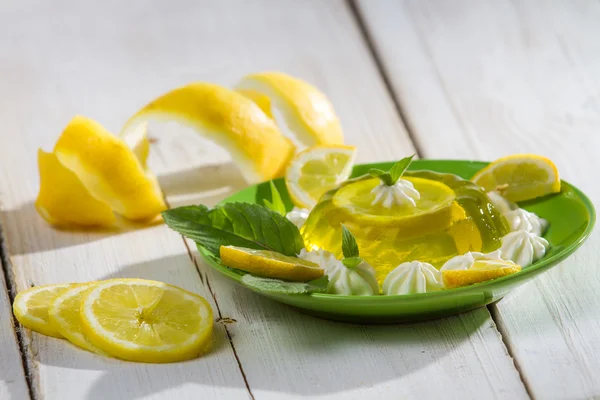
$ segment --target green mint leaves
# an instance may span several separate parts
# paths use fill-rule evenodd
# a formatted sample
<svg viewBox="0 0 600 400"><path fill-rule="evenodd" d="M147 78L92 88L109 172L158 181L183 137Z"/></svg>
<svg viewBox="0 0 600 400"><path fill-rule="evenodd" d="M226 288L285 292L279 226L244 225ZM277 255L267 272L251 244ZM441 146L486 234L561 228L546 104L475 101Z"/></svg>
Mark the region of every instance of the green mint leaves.
<svg viewBox="0 0 600 400"><path fill-rule="evenodd" d="M369 175L380 179L382 183L388 186L394 185L402 176L412 161L414 155L407 157L400 160L393 165L389 172L386 172L380 169L373 168L368 171Z"/></svg>
<svg viewBox="0 0 600 400"><path fill-rule="evenodd" d="M297 227L283 216L268 208L257 204L243 203L227 203L210 209L203 205L180 207L168 210L162 213L165 222L170 228L191 239L201 246L205 248L217 258L219 258L221 245L230 245L275 251L288 256L296 256L305 245ZM274 200L273 205L278 201Z"/></svg>
<svg viewBox="0 0 600 400"><path fill-rule="evenodd" d="M274 211L283 216L287 215L286 214L286 209L283 201L280 194L273 181L271 179L270 183L271 193L271 202L265 199L263 200L266 207L273 211Z"/></svg>
<svg viewBox="0 0 600 400"><path fill-rule="evenodd" d="M342 250L344 257L342 262L346 267L350 268L354 268L363 261L361 257L359 257L359 249L356 241L354 236L346 226L342 224Z"/></svg>
<svg viewBox="0 0 600 400"><path fill-rule="evenodd" d="M252 289L268 293L287 294L298 294L323 293L327 291L328 280L327 275L309 282L292 282L276 279L259 277L249 274L245 274L241 280L242 284Z"/></svg>

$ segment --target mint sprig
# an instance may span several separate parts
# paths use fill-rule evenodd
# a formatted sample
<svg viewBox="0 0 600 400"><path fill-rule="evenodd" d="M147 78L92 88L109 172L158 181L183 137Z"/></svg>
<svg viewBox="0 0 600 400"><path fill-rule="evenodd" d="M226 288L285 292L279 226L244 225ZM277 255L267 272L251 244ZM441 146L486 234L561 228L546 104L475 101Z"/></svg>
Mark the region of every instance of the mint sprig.
<svg viewBox="0 0 600 400"><path fill-rule="evenodd" d="M307 282L292 282L269 278L259 277L249 274L245 274L241 280L242 284L252 289L268 293L285 294L298 294L323 293L327 291L328 280L327 276L324 276L315 280Z"/></svg>
<svg viewBox="0 0 600 400"><path fill-rule="evenodd" d="M373 168L368 171L369 175L380 179L382 183L388 186L393 186L402 176L412 161L414 154L412 156L406 157L396 162L388 172L381 170L382 169Z"/></svg>
<svg viewBox="0 0 600 400"><path fill-rule="evenodd" d="M358 245L354 236L348 228L342 223L342 252L344 257L341 262L348 268L354 268L363 261L359 254L359 250Z"/></svg>
<svg viewBox="0 0 600 400"><path fill-rule="evenodd" d="M277 188L272 180L270 181L271 197L271 201L264 199L263 201L266 207L274 211L283 216L287 215L286 214L286 210L285 205Z"/></svg>
<svg viewBox="0 0 600 400"><path fill-rule="evenodd" d="M211 209L202 205L180 207L168 210L162 213L165 222L170 228L191 239L201 246L205 248L217 258L220 258L220 246L225 245L230 245L262 250L260 249L275 251L288 256L296 256L304 246L304 242L297 227L283 216L262 205L246 203L227 203Z"/></svg>

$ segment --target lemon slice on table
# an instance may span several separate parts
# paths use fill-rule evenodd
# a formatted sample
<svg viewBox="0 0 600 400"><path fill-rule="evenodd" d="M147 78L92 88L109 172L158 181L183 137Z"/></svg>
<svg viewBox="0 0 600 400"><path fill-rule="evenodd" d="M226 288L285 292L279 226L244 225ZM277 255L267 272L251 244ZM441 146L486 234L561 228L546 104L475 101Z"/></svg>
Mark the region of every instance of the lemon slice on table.
<svg viewBox="0 0 600 400"><path fill-rule="evenodd" d="M213 314L210 306L204 298L177 287L160 282L140 279L111 279L97 284L85 292L81 301L80 313L82 329L85 335L94 345L107 353L119 358L132 361L161 363L179 361L195 358L204 351L210 341L213 328Z"/></svg>
<svg viewBox="0 0 600 400"><path fill-rule="evenodd" d="M149 220L167 208L156 180L153 176L148 175L132 151L124 141L112 135L96 122L85 117L75 116L65 129L55 145L54 152L60 163L75 173L92 196L97 199L109 205L114 211L131 220Z"/></svg>
<svg viewBox="0 0 600 400"><path fill-rule="evenodd" d="M91 343L82 331L80 315L80 307L83 294L88 290L97 284L97 281L84 284L76 285L67 289L53 300L50 305L48 311L49 320L52 326L64 337L74 344L82 348L98 354L106 355L107 354Z"/></svg>
<svg viewBox="0 0 600 400"><path fill-rule="evenodd" d="M340 145L320 145L305 150L297 154L290 163L287 169L285 177L286 185L291 198L296 206L309 209L315 206L322 195L329 190L334 188L350 177L356 154L356 148L352 146Z"/></svg>
<svg viewBox="0 0 600 400"><path fill-rule="evenodd" d="M235 88L261 93L270 98L275 105L281 112L290 130L297 136L299 141L308 147L320 144L343 144L343 135L341 125L331 103L325 95L309 83L280 72L264 72L246 75Z"/></svg>
<svg viewBox="0 0 600 400"><path fill-rule="evenodd" d="M18 293L13 303L13 312L18 321L24 326L30 329L48 336L63 338L59 331L50 323L48 312L49 306L54 299L61 294L71 288L77 286L77 284L57 284L53 285L46 285L36 286Z"/></svg>
<svg viewBox="0 0 600 400"><path fill-rule="evenodd" d="M73 225L84 226L112 226L115 222L115 217L113 211L107 203L97 199L91 195L76 175L62 164L53 153L48 153L38 149L38 163L40 178L40 190L35 205L38 212L48 223L57 226L69 226Z"/></svg>
<svg viewBox="0 0 600 400"><path fill-rule="evenodd" d="M157 98L145 106L127 121L120 135L126 142L135 141L132 136L139 137L139 126L153 120L164 121L173 120L192 128L199 134L215 142L230 152L245 178L249 182L259 182L283 175L285 167L295 151L295 147L290 140L283 136L272 119L262 111L260 107L244 95L217 85L205 83L193 83L173 90ZM147 138L142 138L142 142L147 142Z"/></svg>
<svg viewBox="0 0 600 400"><path fill-rule="evenodd" d="M554 163L547 158L532 154L518 154L501 158L493 162L473 176L472 181L489 191L496 190L509 200L517 202L528 200L554 193L560 192L561 184L558 171Z"/></svg>
<svg viewBox="0 0 600 400"><path fill-rule="evenodd" d="M230 246L221 246L220 251L220 255L222 264L231 268L239 269L263 277L274 278L292 281L309 281L324 276L324 270L314 263L297 258L283 255L274 251L262 250L256 250L242 247Z"/></svg>
<svg viewBox="0 0 600 400"><path fill-rule="evenodd" d="M467 270L443 270L442 275L446 289L455 288L482 282L489 280L498 278L516 273L522 270L520 266L510 261L496 260L477 260Z"/></svg>

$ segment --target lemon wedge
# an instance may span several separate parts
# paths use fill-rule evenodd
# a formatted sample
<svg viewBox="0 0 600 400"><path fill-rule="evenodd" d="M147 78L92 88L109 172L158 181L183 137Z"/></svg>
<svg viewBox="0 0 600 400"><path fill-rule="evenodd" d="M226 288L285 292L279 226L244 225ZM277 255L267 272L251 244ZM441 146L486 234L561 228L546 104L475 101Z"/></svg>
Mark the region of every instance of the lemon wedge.
<svg viewBox="0 0 600 400"><path fill-rule="evenodd" d="M522 270L520 266L510 261L498 260L476 260L469 269L461 270L443 270L442 275L446 289L455 288L482 282L489 280L498 278L516 273Z"/></svg>
<svg viewBox="0 0 600 400"><path fill-rule="evenodd" d="M341 125L331 103L325 95L309 83L280 72L265 72L247 75L237 84L236 89L249 90L263 94L270 98L275 105L281 112L290 130L297 136L299 141L308 147L321 144L343 144L343 135Z"/></svg>
<svg viewBox="0 0 600 400"><path fill-rule="evenodd" d="M124 141L112 135L96 122L90 119L80 116L75 116L65 129L55 145L54 153L58 159L65 167L74 172L93 197L110 205L112 209L128 219L141 221L151 219L167 208L156 180L153 176L148 176L132 151Z"/></svg>
<svg viewBox="0 0 600 400"><path fill-rule="evenodd" d="M356 148L352 146L340 145L320 145L302 151L294 157L287 168L285 177L286 185L293 203L300 208L313 208L323 194L339 185L350 177L356 154Z"/></svg>
<svg viewBox="0 0 600 400"><path fill-rule="evenodd" d="M495 190L499 192L507 199L515 202L528 200L554 193L560 192L561 184L558 171L554 163L547 158L532 154L518 154L501 158L493 162L481 170L471 180L489 191Z"/></svg>
<svg viewBox="0 0 600 400"><path fill-rule="evenodd" d="M173 120L192 128L199 134L215 142L230 152L234 161L238 163L242 173L248 182L259 182L283 175L287 163L295 151L295 146L281 134L275 123L254 101L239 93L217 85L205 83L192 83L164 94L146 105L127 121L121 133L124 140L129 141L132 136L139 135L139 125L154 120L160 121Z"/></svg>
<svg viewBox="0 0 600 400"><path fill-rule="evenodd" d="M293 257L286 256L273 251L259 250L233 246L221 246L220 251L221 262L226 266L242 270L255 275L292 281L309 281L323 276L325 271L315 263Z"/></svg>
<svg viewBox="0 0 600 400"><path fill-rule="evenodd" d="M210 306L204 298L176 287L161 282L138 279L111 279L97 284L85 292L81 301L80 314L82 330L90 342L107 353L119 358L132 361L161 363L179 361L195 358L204 351L210 341L213 328L213 314Z"/></svg>
<svg viewBox="0 0 600 400"><path fill-rule="evenodd" d="M13 303L13 312L17 320L24 326L39 333L52 337L63 338L59 331L50 323L48 312L49 306L55 298L69 289L78 285L74 284L57 284L55 285L46 285L36 286L18 293Z"/></svg>
<svg viewBox="0 0 600 400"><path fill-rule="evenodd" d="M82 331L80 315L80 308L82 296L86 291L97 284L97 282L84 283L86 284L75 285L65 290L52 301L49 307L48 312L49 320L52 326L64 337L74 344L89 351L99 354L105 355L107 354L95 346L90 342Z"/></svg>
<svg viewBox="0 0 600 400"><path fill-rule="evenodd" d="M49 224L57 226L101 226L108 227L113 225L115 221L114 213L107 203L93 197L75 174L59 162L55 154L45 152L39 148L38 153L38 163L40 178L40 190L35 205L38 212Z"/></svg>

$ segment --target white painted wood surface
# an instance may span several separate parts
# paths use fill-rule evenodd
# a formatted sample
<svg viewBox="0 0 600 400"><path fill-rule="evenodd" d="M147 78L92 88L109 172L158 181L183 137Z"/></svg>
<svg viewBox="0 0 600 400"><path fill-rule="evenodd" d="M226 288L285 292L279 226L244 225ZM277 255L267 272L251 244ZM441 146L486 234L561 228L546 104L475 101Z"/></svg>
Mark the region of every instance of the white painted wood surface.
<svg viewBox="0 0 600 400"><path fill-rule="evenodd" d="M18 399L27 398L29 395L19 347L17 342L15 326L13 326L11 305L6 287L4 276L0 272L0 399Z"/></svg>
<svg viewBox="0 0 600 400"><path fill-rule="evenodd" d="M437 1L359 2L359 8L394 91L412 129L413 136L424 156L432 158L458 158L491 159L517 152L530 152L544 154L556 162L563 177L583 189L597 206L600 202L598 181L600 142L600 38L600 3L591 1L562 2L558 1L465 1ZM600 236L597 231L574 256L493 306L492 311L531 394L538 399L600 397L600 305L598 264L600 260Z"/></svg>

